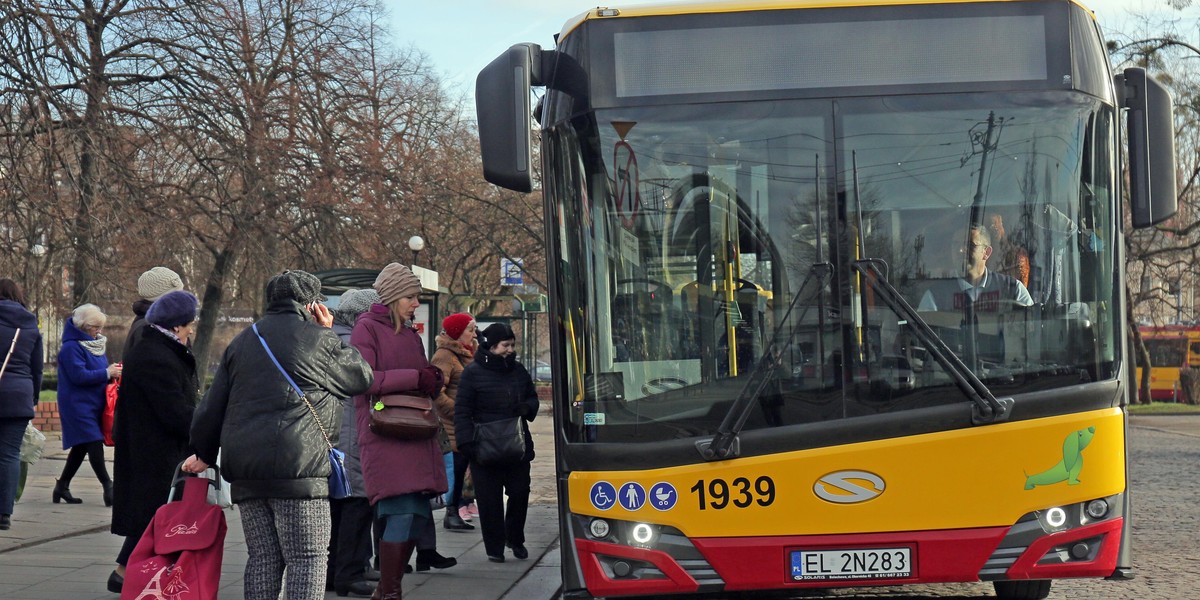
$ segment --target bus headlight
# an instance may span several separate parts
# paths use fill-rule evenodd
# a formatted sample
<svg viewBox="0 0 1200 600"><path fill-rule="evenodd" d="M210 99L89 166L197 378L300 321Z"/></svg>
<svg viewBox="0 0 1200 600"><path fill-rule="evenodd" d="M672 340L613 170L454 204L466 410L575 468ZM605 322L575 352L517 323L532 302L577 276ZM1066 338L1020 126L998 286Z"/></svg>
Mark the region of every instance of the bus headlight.
<svg viewBox="0 0 1200 600"><path fill-rule="evenodd" d="M646 546L650 545L655 537L655 530L651 525L644 523L638 523L633 526L630 534L633 542L639 545Z"/></svg>
<svg viewBox="0 0 1200 600"><path fill-rule="evenodd" d="M1108 502L1104 499L1095 499L1086 504L1086 514L1093 519L1098 520L1103 518L1108 514L1109 508Z"/></svg>
<svg viewBox="0 0 1200 600"><path fill-rule="evenodd" d="M609 523L606 520L597 518L592 520L589 525L589 531L594 538L599 539L603 539L607 537L611 530Z"/></svg>
<svg viewBox="0 0 1200 600"><path fill-rule="evenodd" d="M1054 507L1045 511L1041 516L1044 528L1048 531L1057 531L1063 529L1067 522L1067 511L1060 507Z"/></svg>

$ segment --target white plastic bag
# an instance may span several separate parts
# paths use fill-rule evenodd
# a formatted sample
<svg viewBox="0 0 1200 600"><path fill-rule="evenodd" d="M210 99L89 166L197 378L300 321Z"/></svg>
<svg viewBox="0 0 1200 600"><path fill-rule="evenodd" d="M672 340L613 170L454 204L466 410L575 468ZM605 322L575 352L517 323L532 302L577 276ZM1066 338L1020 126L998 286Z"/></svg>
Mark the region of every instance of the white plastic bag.
<svg viewBox="0 0 1200 600"><path fill-rule="evenodd" d="M233 503L231 498L230 485L220 474L220 453L218 453L218 465L214 465L195 476L211 480L208 490L207 503L219 506L224 509L233 507ZM174 501L177 495L177 487L182 494L182 486L180 485L185 477L178 470L168 495L168 502Z"/></svg>
<svg viewBox="0 0 1200 600"><path fill-rule="evenodd" d="M19 455L20 462L26 463L32 465L42 457L46 439L45 435L32 425L32 422L28 422L24 433Z"/></svg>

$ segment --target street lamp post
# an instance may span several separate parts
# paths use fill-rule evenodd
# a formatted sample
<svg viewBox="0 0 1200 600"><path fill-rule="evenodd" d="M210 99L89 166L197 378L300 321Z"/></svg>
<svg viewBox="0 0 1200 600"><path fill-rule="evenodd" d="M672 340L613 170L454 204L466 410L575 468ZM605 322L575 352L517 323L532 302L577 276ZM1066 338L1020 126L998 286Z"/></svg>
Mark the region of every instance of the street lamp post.
<svg viewBox="0 0 1200 600"><path fill-rule="evenodd" d="M412 266L416 266L416 262L419 252L425 248L425 242L423 238L417 235L411 236L408 241L408 246L413 254Z"/></svg>

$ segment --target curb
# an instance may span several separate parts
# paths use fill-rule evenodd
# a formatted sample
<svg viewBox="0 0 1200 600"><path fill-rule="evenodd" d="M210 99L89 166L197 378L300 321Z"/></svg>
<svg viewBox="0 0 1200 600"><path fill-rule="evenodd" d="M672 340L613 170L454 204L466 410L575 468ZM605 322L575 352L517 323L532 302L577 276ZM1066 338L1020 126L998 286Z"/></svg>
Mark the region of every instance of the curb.
<svg viewBox="0 0 1200 600"><path fill-rule="evenodd" d="M60 540L107 531L110 529L110 525L105 524L78 530L25 541L8 548L0 549L0 554L4 554Z"/></svg>

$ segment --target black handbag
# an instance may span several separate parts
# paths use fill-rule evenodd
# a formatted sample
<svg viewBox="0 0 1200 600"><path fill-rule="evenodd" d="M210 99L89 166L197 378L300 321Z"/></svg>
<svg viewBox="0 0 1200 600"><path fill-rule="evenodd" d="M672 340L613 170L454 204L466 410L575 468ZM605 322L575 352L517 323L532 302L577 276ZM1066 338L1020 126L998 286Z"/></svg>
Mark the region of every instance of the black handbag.
<svg viewBox="0 0 1200 600"><path fill-rule="evenodd" d="M484 466L510 464L518 462L524 457L526 448L524 420L521 416L475 424L475 431L474 438L475 446L472 461Z"/></svg>

